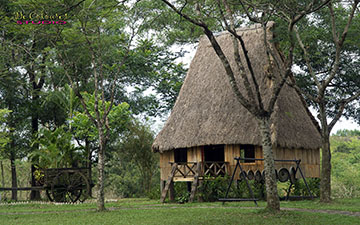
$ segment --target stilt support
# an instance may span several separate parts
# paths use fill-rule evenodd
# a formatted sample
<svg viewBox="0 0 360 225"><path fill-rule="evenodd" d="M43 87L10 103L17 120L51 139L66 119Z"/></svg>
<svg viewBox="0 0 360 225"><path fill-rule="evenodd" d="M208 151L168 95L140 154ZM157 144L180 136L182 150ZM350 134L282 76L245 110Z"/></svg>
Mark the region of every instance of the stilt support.
<svg viewBox="0 0 360 225"><path fill-rule="evenodd" d="M174 163L172 167L172 169L167 181L166 182L165 186L162 191L160 202L163 203L164 203L165 200L170 187L173 183L173 179L176 171L177 169L177 163Z"/></svg>

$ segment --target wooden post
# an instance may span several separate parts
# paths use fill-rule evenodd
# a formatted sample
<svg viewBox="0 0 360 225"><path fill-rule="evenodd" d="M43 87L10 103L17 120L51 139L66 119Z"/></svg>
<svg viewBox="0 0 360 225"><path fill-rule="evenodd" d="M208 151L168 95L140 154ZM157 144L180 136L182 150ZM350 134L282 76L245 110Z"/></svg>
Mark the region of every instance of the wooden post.
<svg viewBox="0 0 360 225"><path fill-rule="evenodd" d="M169 201L175 201L175 194L174 183L173 180L170 184L169 189Z"/></svg>
<svg viewBox="0 0 360 225"><path fill-rule="evenodd" d="M165 186L165 182L167 181L163 180L160 179L160 192L161 194Z"/></svg>
<svg viewBox="0 0 360 225"><path fill-rule="evenodd" d="M169 198L170 200L174 200L174 191L173 182L173 178L177 169L177 163L175 163L172 165L172 169L167 181L166 182L165 186L162 191L161 196L160 202L163 203L164 203L168 190L170 192L169 194Z"/></svg>
<svg viewBox="0 0 360 225"><path fill-rule="evenodd" d="M198 162L197 165L193 183L192 184L190 197L189 201L192 202L194 201L195 196L199 182L199 178L201 170L201 163Z"/></svg>
<svg viewBox="0 0 360 225"><path fill-rule="evenodd" d="M203 199L202 195L197 195L197 201L200 202L204 202L204 197ZM199 180L199 187L203 186L203 184L204 180Z"/></svg>

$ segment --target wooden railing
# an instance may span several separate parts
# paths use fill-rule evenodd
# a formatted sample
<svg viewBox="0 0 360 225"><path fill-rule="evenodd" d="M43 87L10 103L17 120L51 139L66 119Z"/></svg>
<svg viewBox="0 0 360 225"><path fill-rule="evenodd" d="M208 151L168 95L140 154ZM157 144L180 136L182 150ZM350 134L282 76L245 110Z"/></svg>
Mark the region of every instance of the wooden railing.
<svg viewBox="0 0 360 225"><path fill-rule="evenodd" d="M200 162L201 164L201 172L200 176L205 176L212 177L223 176L229 173L228 168L228 162L218 161L208 161L204 162ZM178 162L174 177L189 178L194 177L195 175L197 162ZM170 164L173 165L172 161Z"/></svg>
<svg viewBox="0 0 360 225"><path fill-rule="evenodd" d="M208 176L212 177L223 176L227 174L228 173L227 168L227 166L228 162L212 161L214 162L204 162L204 176Z"/></svg>
<svg viewBox="0 0 360 225"><path fill-rule="evenodd" d="M174 177L181 177L185 178L190 177L194 177L195 175L196 168L197 162L187 162L181 163L183 162L178 162ZM172 162L171 165L173 164Z"/></svg>

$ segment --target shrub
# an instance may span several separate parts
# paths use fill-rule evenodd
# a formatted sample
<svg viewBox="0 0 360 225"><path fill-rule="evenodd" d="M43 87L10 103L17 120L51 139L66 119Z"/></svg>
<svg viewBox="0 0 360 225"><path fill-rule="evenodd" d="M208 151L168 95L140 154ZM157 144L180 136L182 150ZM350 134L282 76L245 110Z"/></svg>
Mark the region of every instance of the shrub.
<svg viewBox="0 0 360 225"><path fill-rule="evenodd" d="M309 194L303 179L298 179L291 190L290 195L303 196L308 196ZM313 196L320 196L320 178L306 178L307 183L311 192Z"/></svg>

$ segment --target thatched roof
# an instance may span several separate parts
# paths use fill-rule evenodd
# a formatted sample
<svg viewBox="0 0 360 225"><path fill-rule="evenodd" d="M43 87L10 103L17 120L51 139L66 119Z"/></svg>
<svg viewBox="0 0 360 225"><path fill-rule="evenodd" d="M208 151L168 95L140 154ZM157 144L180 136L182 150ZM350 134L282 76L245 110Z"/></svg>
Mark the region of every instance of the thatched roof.
<svg viewBox="0 0 360 225"><path fill-rule="evenodd" d="M162 130L157 136L153 144L153 150L161 152L179 148L220 144L246 144L261 145L261 138L257 122L253 116L240 104L233 93L227 78L222 64L207 38L203 37L200 41L197 51L192 61L187 75L171 114ZM279 95L272 118L272 139L273 145L288 148L297 148L314 149L320 147L320 136L308 115L297 93L290 87L284 86ZM271 82L269 76L278 76L273 72L269 72L269 62L267 58L263 41L263 31L261 27L256 25L239 31L243 38L261 90L261 94L265 100L265 106L269 96ZM224 52L227 56L233 68L235 68L232 40L229 33L222 33L216 37ZM272 34L269 28L269 36ZM240 90L245 90L240 86Z"/></svg>

